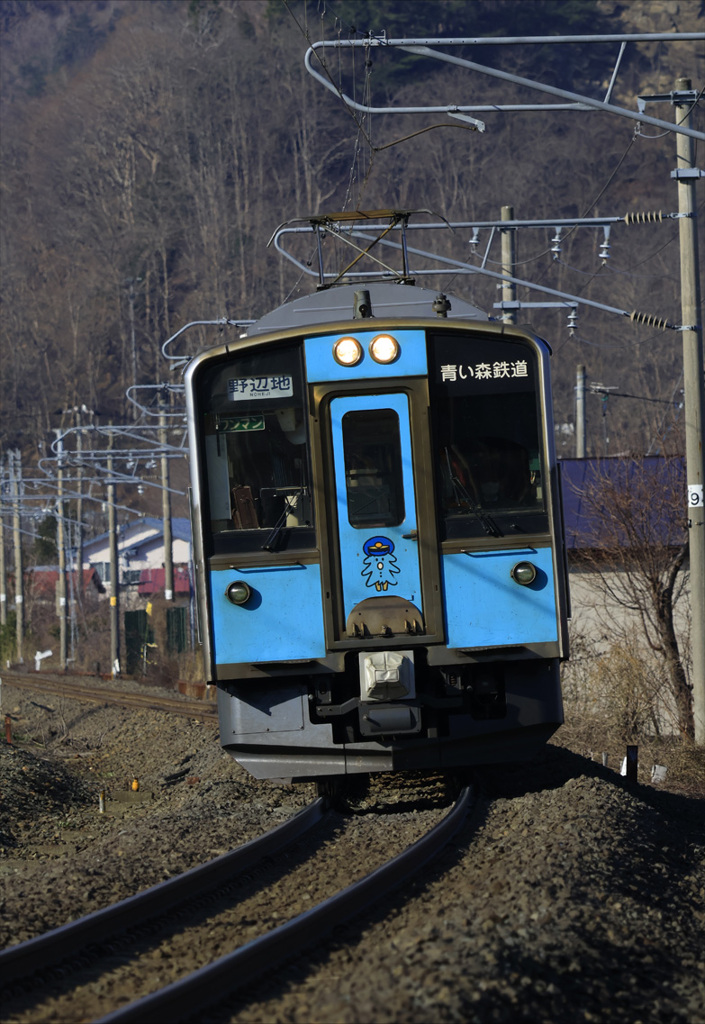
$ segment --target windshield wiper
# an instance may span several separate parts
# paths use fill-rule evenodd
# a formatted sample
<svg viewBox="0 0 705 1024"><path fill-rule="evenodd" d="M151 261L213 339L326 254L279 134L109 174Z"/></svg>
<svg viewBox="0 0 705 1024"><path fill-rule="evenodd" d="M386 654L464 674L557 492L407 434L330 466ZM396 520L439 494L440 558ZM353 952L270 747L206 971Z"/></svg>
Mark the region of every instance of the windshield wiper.
<svg viewBox="0 0 705 1024"><path fill-rule="evenodd" d="M453 488L454 498L458 505L463 504L467 506L467 510L475 516L481 524L485 532L490 536L499 537L504 535L493 518L482 510L479 504L474 502L470 494L453 470L448 447L445 447L445 452L449 475Z"/></svg>
<svg viewBox="0 0 705 1024"><path fill-rule="evenodd" d="M273 552L277 550L277 542L286 525L287 516L296 509L300 498L302 498L304 493L304 488L301 487L289 495L285 495L285 505L283 510L265 541L261 549L266 551Z"/></svg>

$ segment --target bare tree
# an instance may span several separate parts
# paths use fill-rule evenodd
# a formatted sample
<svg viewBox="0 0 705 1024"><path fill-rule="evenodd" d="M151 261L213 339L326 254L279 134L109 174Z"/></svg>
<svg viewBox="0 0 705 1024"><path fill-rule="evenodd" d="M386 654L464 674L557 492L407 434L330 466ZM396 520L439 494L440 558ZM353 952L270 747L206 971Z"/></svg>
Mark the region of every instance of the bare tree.
<svg viewBox="0 0 705 1024"><path fill-rule="evenodd" d="M643 638L660 661L680 734L691 739L694 734L692 696L684 655L687 645L686 630L677 628L675 610L687 587L687 573L684 569L688 553L685 493L684 459L672 456L661 458L620 458L587 463L585 479L578 491L584 547L580 556L583 569L592 574L593 584L611 609L620 608L632 614L641 627Z"/></svg>

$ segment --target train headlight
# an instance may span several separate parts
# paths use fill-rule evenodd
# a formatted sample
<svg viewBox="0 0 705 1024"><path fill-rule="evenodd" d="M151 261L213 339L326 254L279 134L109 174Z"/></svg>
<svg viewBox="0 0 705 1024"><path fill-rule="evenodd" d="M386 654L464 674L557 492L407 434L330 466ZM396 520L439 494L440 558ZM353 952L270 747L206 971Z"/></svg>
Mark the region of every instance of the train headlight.
<svg viewBox="0 0 705 1024"><path fill-rule="evenodd" d="M527 586L534 582L537 576L537 568L531 562L518 562L511 570L511 576L514 581L522 585Z"/></svg>
<svg viewBox="0 0 705 1024"><path fill-rule="evenodd" d="M362 359L363 353L362 347L358 340L352 337L346 336L338 340L335 344L333 351L335 360L340 364L347 367L356 365Z"/></svg>
<svg viewBox="0 0 705 1024"><path fill-rule="evenodd" d="M236 581L229 584L226 589L225 595L233 604L241 606L247 603L251 596L251 590L247 583L243 581Z"/></svg>
<svg viewBox="0 0 705 1024"><path fill-rule="evenodd" d="M369 348L370 354L375 361L382 364L388 364L394 362L398 356L400 351L398 342L392 335L382 334L375 337L370 344Z"/></svg>

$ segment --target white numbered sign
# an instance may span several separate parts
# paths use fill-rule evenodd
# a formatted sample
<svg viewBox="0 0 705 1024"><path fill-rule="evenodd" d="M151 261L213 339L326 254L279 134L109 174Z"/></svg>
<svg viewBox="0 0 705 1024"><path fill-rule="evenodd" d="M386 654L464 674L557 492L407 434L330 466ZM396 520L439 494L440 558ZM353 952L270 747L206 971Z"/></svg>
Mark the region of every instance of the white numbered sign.
<svg viewBox="0 0 705 1024"><path fill-rule="evenodd" d="M688 504L690 508L702 508L704 503L703 491L703 487L702 483L697 485L688 485Z"/></svg>

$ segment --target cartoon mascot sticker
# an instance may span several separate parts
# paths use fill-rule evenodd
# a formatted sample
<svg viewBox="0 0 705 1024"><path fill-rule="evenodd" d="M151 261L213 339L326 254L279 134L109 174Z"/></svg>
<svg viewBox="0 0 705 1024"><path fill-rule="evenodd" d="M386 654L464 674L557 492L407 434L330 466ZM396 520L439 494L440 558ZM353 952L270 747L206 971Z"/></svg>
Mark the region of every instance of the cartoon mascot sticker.
<svg viewBox="0 0 705 1024"><path fill-rule="evenodd" d="M396 586L397 582L393 577L399 574L400 570L394 554L394 544L390 539L383 536L375 536L366 540L363 545L363 549L365 556L361 575L366 578L366 587L374 587L378 591L387 591L389 586Z"/></svg>

